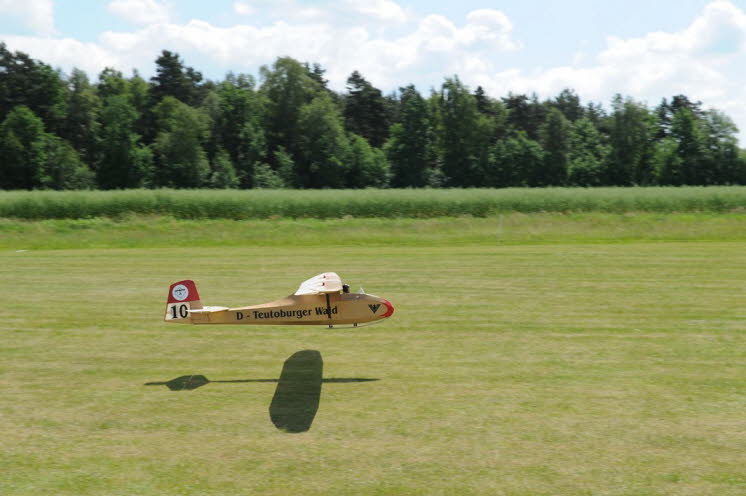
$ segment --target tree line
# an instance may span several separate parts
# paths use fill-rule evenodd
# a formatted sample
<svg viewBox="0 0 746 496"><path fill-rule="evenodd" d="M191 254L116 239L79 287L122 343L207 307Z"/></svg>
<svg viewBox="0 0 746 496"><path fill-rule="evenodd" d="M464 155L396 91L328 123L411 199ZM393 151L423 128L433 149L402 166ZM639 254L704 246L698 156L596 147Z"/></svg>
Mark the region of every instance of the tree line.
<svg viewBox="0 0 746 496"><path fill-rule="evenodd" d="M67 75L0 42L0 189L172 188L290 188L590 186L746 184L746 152L739 150L736 125L725 115L679 94L653 108L629 97L615 96L608 111L598 103L582 104L579 96L570 88L543 102L536 95L512 94L495 99L478 86L473 92L454 75L425 96L412 84L386 96L355 70L348 79L345 93L330 90L322 67L283 57L260 69L259 82L251 75L229 73L222 81L205 80L200 72L186 65L178 54L164 50L156 60L156 73L148 82L135 71L129 78L114 68L105 68L93 84L84 71L74 69Z"/></svg>

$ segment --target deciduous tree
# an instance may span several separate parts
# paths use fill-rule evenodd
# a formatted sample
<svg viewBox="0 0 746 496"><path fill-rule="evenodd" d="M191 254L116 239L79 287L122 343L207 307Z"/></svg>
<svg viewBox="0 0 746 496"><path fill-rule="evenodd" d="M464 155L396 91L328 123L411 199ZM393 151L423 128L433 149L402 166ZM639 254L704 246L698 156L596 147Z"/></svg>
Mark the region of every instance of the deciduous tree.
<svg viewBox="0 0 746 496"><path fill-rule="evenodd" d="M298 118L299 150L295 162L295 166L300 185L305 188L341 188L346 186L349 168L348 159L350 155L350 149L348 140L345 134L342 118L337 107L327 94L322 93L308 104L302 107Z"/></svg>
<svg viewBox="0 0 746 496"><path fill-rule="evenodd" d="M166 96L158 105L155 110L159 131L153 144L156 162L154 185L183 188L196 188L206 184L210 170L206 155L203 146L209 136L209 121L207 116L197 109L193 108L170 96Z"/></svg>
<svg viewBox="0 0 746 496"><path fill-rule="evenodd" d="M101 161L96 170L97 180L99 187L106 189L137 188L149 184L152 178L152 155L149 149L141 145L139 137L134 131L138 114L126 95L116 95L106 98L101 114Z"/></svg>
<svg viewBox="0 0 746 496"><path fill-rule="evenodd" d="M35 189L43 186L42 181L46 159L46 137L43 121L24 105L19 105L10 111L0 126L0 189Z"/></svg>

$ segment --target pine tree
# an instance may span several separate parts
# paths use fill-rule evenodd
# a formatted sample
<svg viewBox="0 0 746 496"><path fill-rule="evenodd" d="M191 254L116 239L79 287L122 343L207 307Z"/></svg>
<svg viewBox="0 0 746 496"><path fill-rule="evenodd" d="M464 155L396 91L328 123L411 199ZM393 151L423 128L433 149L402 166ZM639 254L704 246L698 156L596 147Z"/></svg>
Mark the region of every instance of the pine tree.
<svg viewBox="0 0 746 496"><path fill-rule="evenodd" d="M412 84L401 89L401 122L392 125L390 131L390 137L384 148L387 157L391 165L392 178L391 183L393 187L401 188L406 187L425 187L428 183L429 156L432 146L432 132L427 103Z"/></svg>
<svg viewBox="0 0 746 496"><path fill-rule="evenodd" d="M541 142L545 153L544 158L544 165L537 175L533 177L532 186L558 186L566 184L572 125L558 109L552 108L549 112L545 121L540 130Z"/></svg>
<svg viewBox="0 0 746 496"><path fill-rule="evenodd" d="M567 88L562 90L558 96L550 102L550 105L560 111L568 121L574 122L580 119L584 116L584 109L580 102L580 97L571 89Z"/></svg>
<svg viewBox="0 0 746 496"><path fill-rule="evenodd" d="M526 132L528 137L534 140L539 140L539 131L541 126L545 120L547 112L546 106L539 102L538 96L534 94L529 97L523 94L517 95L510 92L508 96L502 99L504 104L508 111L507 121L510 128L514 131L522 131Z"/></svg>
<svg viewBox="0 0 746 496"><path fill-rule="evenodd" d="M654 179L651 159L657 123L655 115L648 110L646 106L631 99L623 99L620 94L613 98L612 113L609 117L611 151L607 163L605 175L607 184L615 186L644 185L652 183Z"/></svg>
<svg viewBox="0 0 746 496"><path fill-rule="evenodd" d="M151 78L151 105L156 104L166 97L170 96L188 105L195 106L199 104L204 96L200 89L200 84L202 80L202 74L190 67L186 67L178 54L164 49L156 60L156 75Z"/></svg>
<svg viewBox="0 0 746 496"><path fill-rule="evenodd" d="M494 124L490 118L478 112L475 98L456 76L446 79L437 98L440 122L436 130L439 135L439 144L442 160L442 170L445 175L448 186L466 187L483 185L484 170L487 166L489 145L494 131Z"/></svg>
<svg viewBox="0 0 746 496"><path fill-rule="evenodd" d="M68 80L67 105L67 113L59 136L64 138L70 143L87 164L94 166L99 162L98 158L100 126L99 119L102 103L95 89L90 83L86 74L77 68L73 70Z"/></svg>
<svg viewBox="0 0 746 496"><path fill-rule="evenodd" d="M381 147L388 136L388 125L385 101L380 90L371 85L358 71L354 71L347 80L347 87L348 93L345 99L344 113L346 128L349 132L357 134L365 138L373 147Z"/></svg>
<svg viewBox="0 0 746 496"><path fill-rule="evenodd" d="M682 107L674 113L671 126L671 135L677 142L677 154L680 160L678 174L674 174L674 184L689 185L701 185L706 184L706 134L701 123L693 111L686 107Z"/></svg>

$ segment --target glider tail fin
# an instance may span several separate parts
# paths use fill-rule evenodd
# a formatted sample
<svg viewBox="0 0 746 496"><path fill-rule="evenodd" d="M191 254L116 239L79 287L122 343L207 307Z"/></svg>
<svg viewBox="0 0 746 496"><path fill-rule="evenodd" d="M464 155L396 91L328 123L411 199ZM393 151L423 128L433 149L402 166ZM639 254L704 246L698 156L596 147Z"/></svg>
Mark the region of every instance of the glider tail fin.
<svg viewBox="0 0 746 496"><path fill-rule="evenodd" d="M191 320L190 310L203 309L196 286L192 280L184 280L175 283L170 286L167 301L166 312L164 317L164 321L182 323L189 323Z"/></svg>

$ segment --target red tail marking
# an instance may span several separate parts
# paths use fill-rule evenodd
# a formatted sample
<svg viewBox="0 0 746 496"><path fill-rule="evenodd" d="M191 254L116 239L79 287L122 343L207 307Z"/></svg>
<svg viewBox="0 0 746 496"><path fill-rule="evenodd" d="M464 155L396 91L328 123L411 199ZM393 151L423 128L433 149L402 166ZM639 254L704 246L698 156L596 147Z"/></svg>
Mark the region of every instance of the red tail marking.
<svg viewBox="0 0 746 496"><path fill-rule="evenodd" d="M170 285L167 303L175 303L195 301L200 299L197 291L196 286L192 280L183 280Z"/></svg>

